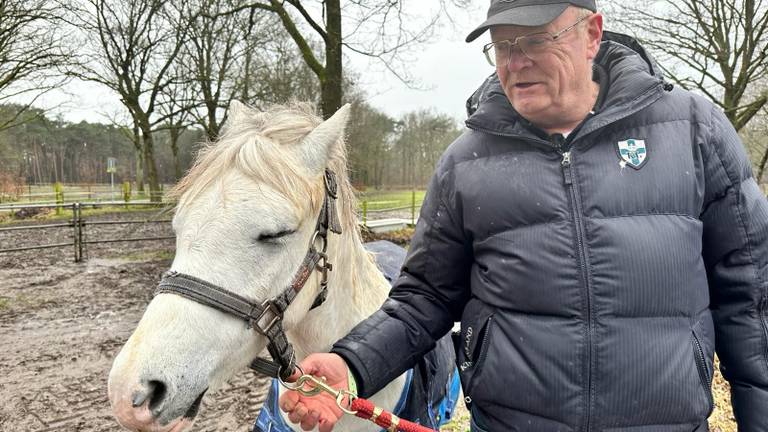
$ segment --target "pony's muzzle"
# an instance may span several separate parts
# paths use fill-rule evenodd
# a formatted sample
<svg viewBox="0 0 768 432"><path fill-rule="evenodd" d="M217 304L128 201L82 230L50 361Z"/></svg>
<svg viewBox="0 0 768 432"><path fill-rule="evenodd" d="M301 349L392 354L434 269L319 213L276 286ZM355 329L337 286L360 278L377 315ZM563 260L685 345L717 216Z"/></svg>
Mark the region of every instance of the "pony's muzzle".
<svg viewBox="0 0 768 432"><path fill-rule="evenodd" d="M192 420L198 413L203 397L207 390L203 390L193 401L184 403L180 400L185 398L174 398L174 389L161 379L140 379L132 392L121 396L111 397L115 416L121 425L129 429L137 431L159 432L180 431L185 429L191 424Z"/></svg>

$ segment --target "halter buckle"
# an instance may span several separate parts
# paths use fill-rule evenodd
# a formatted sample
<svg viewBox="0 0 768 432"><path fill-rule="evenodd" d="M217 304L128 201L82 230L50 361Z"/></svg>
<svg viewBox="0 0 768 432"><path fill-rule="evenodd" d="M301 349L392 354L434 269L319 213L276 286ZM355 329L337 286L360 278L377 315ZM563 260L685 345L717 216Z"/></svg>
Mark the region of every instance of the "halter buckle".
<svg viewBox="0 0 768 432"><path fill-rule="evenodd" d="M323 252L318 252L320 259L316 266L317 270L321 273L321 280L320 284L323 288L327 286L328 282L328 272L332 271L333 265L328 262L328 255Z"/></svg>
<svg viewBox="0 0 768 432"><path fill-rule="evenodd" d="M283 314L273 302L268 299L261 304L262 312L255 318L257 319L250 321L253 328L266 337L269 331L282 320ZM263 320L268 313L272 314L265 326L261 325Z"/></svg>

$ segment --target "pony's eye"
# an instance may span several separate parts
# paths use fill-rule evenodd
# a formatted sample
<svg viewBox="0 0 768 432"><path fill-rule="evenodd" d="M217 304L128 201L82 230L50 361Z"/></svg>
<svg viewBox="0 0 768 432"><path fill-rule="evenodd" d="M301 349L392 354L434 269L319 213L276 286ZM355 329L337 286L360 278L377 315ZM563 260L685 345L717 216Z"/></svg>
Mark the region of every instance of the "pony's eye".
<svg viewBox="0 0 768 432"><path fill-rule="evenodd" d="M273 233L268 232L260 234L257 239L260 242L273 242L280 239L288 236L296 232L295 230L291 229L288 229Z"/></svg>

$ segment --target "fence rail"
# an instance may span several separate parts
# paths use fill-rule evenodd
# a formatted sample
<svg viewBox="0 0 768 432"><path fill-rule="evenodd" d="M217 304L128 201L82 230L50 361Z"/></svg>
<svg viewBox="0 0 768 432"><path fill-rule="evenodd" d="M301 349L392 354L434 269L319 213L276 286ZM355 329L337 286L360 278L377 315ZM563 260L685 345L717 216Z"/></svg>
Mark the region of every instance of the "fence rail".
<svg viewBox="0 0 768 432"><path fill-rule="evenodd" d="M42 224L7 227L0 227L0 233L5 232L53 228L72 228L72 241L64 243L54 243L8 248L0 249L0 253L5 253L34 250L69 247L73 247L74 257L75 262L82 262L86 252L86 245L123 242L152 241L174 239L176 236L165 236L120 238L89 240L85 239L86 226L133 224L170 223L171 219L155 220L98 221L87 221L82 214L83 207L92 207L139 206L143 207L166 206L170 203L151 203L147 202L135 203L128 203L122 202L96 203L43 204L0 206L0 210L15 210L25 208L43 208L72 209L72 218L65 223Z"/></svg>
<svg viewBox="0 0 768 432"><path fill-rule="evenodd" d="M61 242L0 249L0 254L13 252L54 248L72 247L75 262L82 262L86 253L86 245L109 243L168 240L176 238L172 236L140 237L102 239L90 240L85 238L86 228L91 226L170 223L172 219L140 220L114 220L104 221L94 220L90 221L85 219L82 213L83 209L105 207L172 207L175 203L169 202L153 202L145 201L113 201L91 202L49 203L20 203L0 205L0 212L14 212L26 209L41 209L48 208L60 211L67 210L72 212L72 218L66 222L5 227L0 227L0 233L5 232L41 229L70 228L72 241L65 243ZM369 201L374 205L374 209L368 209L368 201L362 200L361 225L366 228L373 229L379 229L378 225L368 227L368 215L373 214L379 214L387 212L410 210L410 220L398 218L398 225L407 224L415 225L418 211L421 206L421 202L411 198L409 205L402 205L386 208L381 208L381 204L402 204L403 200L375 201Z"/></svg>

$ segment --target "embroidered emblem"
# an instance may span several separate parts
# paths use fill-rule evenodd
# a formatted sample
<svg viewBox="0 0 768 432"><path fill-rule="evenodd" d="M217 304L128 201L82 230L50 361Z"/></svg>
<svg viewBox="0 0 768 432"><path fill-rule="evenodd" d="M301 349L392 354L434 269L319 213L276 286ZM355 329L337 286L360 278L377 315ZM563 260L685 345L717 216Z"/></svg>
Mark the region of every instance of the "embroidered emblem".
<svg viewBox="0 0 768 432"><path fill-rule="evenodd" d="M626 139L628 140L618 142L618 153L623 162L622 165L628 165L638 170L643 165L647 158L647 149L644 140L634 139Z"/></svg>

